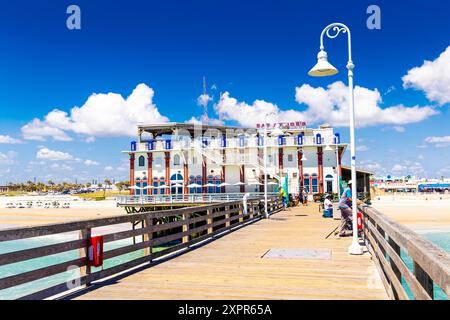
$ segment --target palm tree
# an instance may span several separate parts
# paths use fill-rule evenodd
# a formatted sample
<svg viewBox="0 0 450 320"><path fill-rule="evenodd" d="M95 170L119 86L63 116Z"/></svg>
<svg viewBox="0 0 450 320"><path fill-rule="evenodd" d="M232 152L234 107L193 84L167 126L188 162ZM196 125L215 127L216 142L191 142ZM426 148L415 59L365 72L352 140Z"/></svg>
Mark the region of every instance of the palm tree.
<svg viewBox="0 0 450 320"><path fill-rule="evenodd" d="M103 188L104 192L103 195L105 198L106 194L106 186L110 187L112 184L111 180L106 178L104 181L105 185L104 190Z"/></svg>

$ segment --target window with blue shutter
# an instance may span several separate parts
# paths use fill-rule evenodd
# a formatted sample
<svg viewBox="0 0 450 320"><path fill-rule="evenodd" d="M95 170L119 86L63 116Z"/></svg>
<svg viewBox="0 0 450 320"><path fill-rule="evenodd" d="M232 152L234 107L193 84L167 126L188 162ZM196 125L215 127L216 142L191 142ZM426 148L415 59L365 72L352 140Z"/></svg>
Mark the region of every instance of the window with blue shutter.
<svg viewBox="0 0 450 320"><path fill-rule="evenodd" d="M239 136L239 147L244 147L245 145L244 136Z"/></svg>
<svg viewBox="0 0 450 320"><path fill-rule="evenodd" d="M264 144L264 137L262 136L258 136L258 146L263 146Z"/></svg>
<svg viewBox="0 0 450 320"><path fill-rule="evenodd" d="M316 144L320 144L318 145L322 144L322 139L321 134L317 133L319 134L316 134Z"/></svg>
<svg viewBox="0 0 450 320"><path fill-rule="evenodd" d="M153 150L154 148L154 142L153 140L149 140L147 144L148 150Z"/></svg>
<svg viewBox="0 0 450 320"><path fill-rule="evenodd" d="M340 134L338 133L336 133L334 137L334 143L336 144L340 144Z"/></svg>

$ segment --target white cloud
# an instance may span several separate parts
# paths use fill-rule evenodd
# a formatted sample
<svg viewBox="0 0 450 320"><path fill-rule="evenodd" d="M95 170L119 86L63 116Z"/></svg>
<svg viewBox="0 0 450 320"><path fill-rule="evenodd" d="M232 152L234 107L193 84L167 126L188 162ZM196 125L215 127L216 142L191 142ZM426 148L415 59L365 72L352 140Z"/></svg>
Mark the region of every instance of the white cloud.
<svg viewBox="0 0 450 320"><path fill-rule="evenodd" d="M64 164L55 163L51 165L50 168L55 171L71 171L74 169L71 166Z"/></svg>
<svg viewBox="0 0 450 320"><path fill-rule="evenodd" d="M61 141L70 141L74 140L61 129L61 128L53 126L45 120L43 121L35 118L30 122L21 128L23 138L27 140L44 141L49 137L53 138L54 140ZM58 110L54 110L48 114L46 118L53 113L62 112Z"/></svg>
<svg viewBox="0 0 450 320"><path fill-rule="evenodd" d="M431 137L426 137L425 140L426 143L432 144L436 147L446 147L450 145L450 136L429 136Z"/></svg>
<svg viewBox="0 0 450 320"><path fill-rule="evenodd" d="M422 176L426 174L426 172L423 166L420 162L416 162L408 160L404 160L402 163L398 163L394 165L391 169L391 172L397 175L415 175Z"/></svg>
<svg viewBox="0 0 450 320"><path fill-rule="evenodd" d="M404 133L406 130L404 127L400 126L394 126L393 129L398 132L400 133Z"/></svg>
<svg viewBox="0 0 450 320"><path fill-rule="evenodd" d="M256 123L264 122L264 114L274 112L277 116L274 120L284 122L300 120L316 124L327 122L336 127L349 125L348 87L340 80L329 85L326 89L321 87L315 88L307 84L297 87L295 98L298 103L308 105L305 111L292 110L282 110L275 104L261 100L254 101L251 105L244 102L239 102L227 92L221 95L219 102L215 105L215 109L224 120L234 120L244 126L254 127ZM422 107L417 106L407 107L400 105L384 108L379 107L382 101L381 96L377 89L372 90L357 86L355 90L356 122L357 126L362 127L383 124L393 124L398 125L419 122L439 112L428 106Z"/></svg>
<svg viewBox="0 0 450 320"><path fill-rule="evenodd" d="M132 136L136 134L136 127L138 123L163 123L168 122L168 118L160 114L156 106L153 102L154 93L153 89L144 84L139 84L127 98L123 98L122 95L114 93L101 94L92 94L81 107L73 107L69 113L56 109L45 116L44 120L34 119L22 128L22 132L25 139L44 141L48 137L52 137L56 140L68 141L72 139L66 132L72 132L91 136L85 140L92 143L92 137L99 136Z"/></svg>
<svg viewBox="0 0 450 320"><path fill-rule="evenodd" d="M321 87L314 88L307 84L301 86L296 88L296 102L305 104L309 107L302 113L307 122L317 123L321 121L327 122L335 126L347 126L349 121L348 87L342 81L338 81L331 84L325 89ZM393 124L398 125L419 122L429 117L439 112L428 106L422 107L417 106L411 107L407 107L403 105L398 105L385 108L379 107L382 102L380 93L377 89L371 90L360 86L356 86L354 91L355 99L355 119L357 126L361 127L384 124Z"/></svg>
<svg viewBox="0 0 450 320"><path fill-rule="evenodd" d="M395 172L396 173L400 173L408 169L407 168L407 167L403 165L399 164L395 164L391 169L391 171Z"/></svg>
<svg viewBox="0 0 450 320"><path fill-rule="evenodd" d="M74 158L71 154L59 151L50 150L50 149L43 147L42 147L37 151L36 158L38 159L42 159L55 161L62 160L71 160Z"/></svg>
<svg viewBox="0 0 450 320"><path fill-rule="evenodd" d="M356 147L356 151L361 152L365 152L369 150L369 147L365 145L360 145Z"/></svg>
<svg viewBox="0 0 450 320"><path fill-rule="evenodd" d="M410 69L407 74L402 78L404 88L412 88L424 91L427 98L431 101L435 101L442 105L450 102L450 46L448 46L445 51L440 54L440 56L433 61L424 61L422 66Z"/></svg>
<svg viewBox="0 0 450 320"><path fill-rule="evenodd" d="M99 163L95 161L87 159L87 160L84 161L84 164L87 166L94 166L99 165Z"/></svg>
<svg viewBox="0 0 450 320"><path fill-rule="evenodd" d="M189 120L185 121L185 123L198 124L218 125L223 125L223 121L218 119L212 118L206 118L204 115L199 118L192 116Z"/></svg>
<svg viewBox="0 0 450 320"><path fill-rule="evenodd" d="M104 169L104 171L109 171L107 172L112 171L113 171L113 167L111 166L106 166Z"/></svg>
<svg viewBox="0 0 450 320"><path fill-rule="evenodd" d="M22 141L18 139L13 138L8 135L0 135L0 144L17 144L22 143Z"/></svg>
<svg viewBox="0 0 450 320"><path fill-rule="evenodd" d="M391 85L393 86L391 86L387 89L383 95L387 95L393 91L396 90L395 86Z"/></svg>
<svg viewBox="0 0 450 320"><path fill-rule="evenodd" d="M362 160L358 163L358 167L360 166L363 168L367 169L376 173L377 174L382 174L386 172L385 168L378 162L371 160Z"/></svg>
<svg viewBox="0 0 450 320"><path fill-rule="evenodd" d="M0 165L11 165L15 163L15 160L13 160L17 157L17 153L14 151L9 151L5 153L0 152Z"/></svg>
<svg viewBox="0 0 450 320"><path fill-rule="evenodd" d="M92 137L88 137L84 140L86 143L90 143L95 142L95 137L94 137L90 136Z"/></svg>

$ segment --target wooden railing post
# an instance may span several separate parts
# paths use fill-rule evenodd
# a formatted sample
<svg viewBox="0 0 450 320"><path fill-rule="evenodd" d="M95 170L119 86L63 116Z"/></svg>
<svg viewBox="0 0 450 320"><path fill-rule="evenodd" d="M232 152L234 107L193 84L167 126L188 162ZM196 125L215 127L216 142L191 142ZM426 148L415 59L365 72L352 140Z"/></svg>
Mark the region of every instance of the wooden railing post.
<svg viewBox="0 0 450 320"><path fill-rule="evenodd" d="M389 259L391 268L393 272L401 284L402 280L402 276L401 272L397 266L392 258ZM401 250L399 245L390 237L388 242L391 248L394 250L398 257L401 257ZM396 300L398 300L399 299L398 294L394 288L393 289L394 295Z"/></svg>
<svg viewBox="0 0 450 320"><path fill-rule="evenodd" d="M241 212L238 212L239 215L241 215L243 216L239 218L239 223L242 223L244 221L244 217ZM247 206L248 210L252 210L248 207ZM247 214L249 213L248 211Z"/></svg>
<svg viewBox="0 0 450 320"><path fill-rule="evenodd" d="M229 212L230 206L225 206L225 219L226 219L230 218L230 214ZM225 223L225 227L229 227L230 225L230 221L226 221Z"/></svg>
<svg viewBox="0 0 450 320"><path fill-rule="evenodd" d="M433 281L427 273L421 268L419 264L417 264L414 260L414 273L416 278L427 293L431 299L434 299L434 294Z"/></svg>
<svg viewBox="0 0 450 320"><path fill-rule="evenodd" d="M208 209L207 212L207 223L208 227L207 230L207 234L209 234L213 233L213 226L212 228L213 220L213 211L212 209Z"/></svg>
<svg viewBox="0 0 450 320"><path fill-rule="evenodd" d="M189 229L189 223L190 219L189 218L189 214L184 214L183 213L182 218L184 222L184 223L182 227L182 232L187 232ZM185 243L189 242L189 235L187 235L182 237L182 242Z"/></svg>
<svg viewBox="0 0 450 320"><path fill-rule="evenodd" d="M153 233L152 228L153 224L153 220L150 213L145 218L143 227L145 228L149 228L150 230L146 233L144 235L143 241L151 241L153 238ZM149 262L153 261L152 260L151 258L152 252L152 244L150 243L144 250L144 255L149 256L150 256Z"/></svg>
<svg viewBox="0 0 450 320"><path fill-rule="evenodd" d="M91 268L88 264L88 261L89 239L91 236L91 229L90 228L86 229L79 230L79 239L82 239L86 241L86 243L85 247L79 249L79 257L82 258L86 258L86 265L82 267L80 267L80 278L86 276L88 276L91 272ZM86 287L90 285L90 283L86 283Z"/></svg>

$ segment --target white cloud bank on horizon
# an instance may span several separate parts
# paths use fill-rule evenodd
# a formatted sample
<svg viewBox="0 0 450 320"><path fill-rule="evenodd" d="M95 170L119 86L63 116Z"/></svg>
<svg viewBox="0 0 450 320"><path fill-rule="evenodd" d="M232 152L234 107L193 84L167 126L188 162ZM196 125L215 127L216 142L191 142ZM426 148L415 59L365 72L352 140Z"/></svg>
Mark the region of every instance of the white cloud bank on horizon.
<svg viewBox="0 0 450 320"><path fill-rule="evenodd" d="M424 61L423 66L411 68L406 75L402 77L404 88L415 88L413 89L424 91L428 100L437 102L441 105L448 103L450 103L450 46L448 46L445 51L440 54L440 56L433 61Z"/></svg>
<svg viewBox="0 0 450 320"><path fill-rule="evenodd" d="M293 110L282 110L275 104L258 99L251 104L239 101L226 92L221 95L219 102L215 105L215 109L224 120L233 120L244 126L253 126L257 123L264 122L264 114L272 112L277 114L276 120L283 122L301 120L310 123L319 124L325 122L338 127L348 126L349 120L348 88L341 80L330 84L327 88L319 87L315 88L307 84L297 87L295 98L298 103L308 106L304 111ZM422 107L418 106L409 107L398 105L385 108L380 107L382 100L381 95L377 89L372 90L359 86L355 86L355 108L357 126L362 127L384 124L402 125L421 121L439 113L431 107L427 106Z"/></svg>
<svg viewBox="0 0 450 320"><path fill-rule="evenodd" d="M52 138L59 141L69 141L74 140L67 134L70 132L87 135L91 141L95 136L132 136L136 134L136 126L140 123L164 123L169 121L168 118L160 114L157 107L153 102L154 90L145 84L140 83L127 98L123 98L122 95L115 93L106 93L92 94L81 107L73 107L69 113L56 109L47 114L42 121L36 118L21 128L23 138L29 140L44 141L48 138Z"/></svg>

